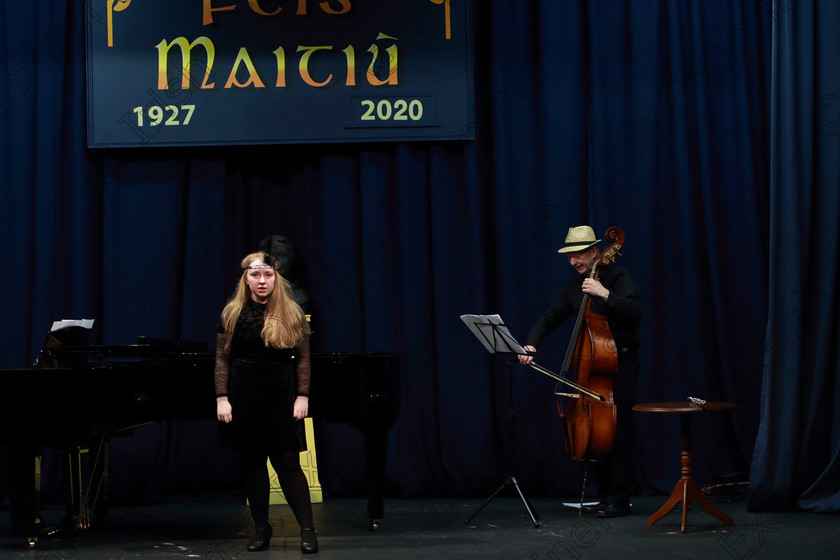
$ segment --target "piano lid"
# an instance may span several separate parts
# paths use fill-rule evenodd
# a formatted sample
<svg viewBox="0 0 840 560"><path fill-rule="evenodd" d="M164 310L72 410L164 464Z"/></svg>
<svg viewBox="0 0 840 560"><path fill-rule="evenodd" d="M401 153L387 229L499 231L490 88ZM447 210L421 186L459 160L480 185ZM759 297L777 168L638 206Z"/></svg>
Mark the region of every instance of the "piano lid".
<svg viewBox="0 0 840 560"><path fill-rule="evenodd" d="M41 368L75 367L113 362L124 362L158 360L163 359L172 360L206 358L212 358L212 353L208 350L207 343L140 336L136 345L57 345L43 348L34 367Z"/></svg>

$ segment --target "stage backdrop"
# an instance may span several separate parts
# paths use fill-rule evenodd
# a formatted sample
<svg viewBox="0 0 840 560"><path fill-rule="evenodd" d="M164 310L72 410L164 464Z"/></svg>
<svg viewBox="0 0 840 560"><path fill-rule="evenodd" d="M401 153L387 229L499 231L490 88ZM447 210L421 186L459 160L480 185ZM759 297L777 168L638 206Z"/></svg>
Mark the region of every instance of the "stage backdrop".
<svg viewBox="0 0 840 560"><path fill-rule="evenodd" d="M514 470L526 493L578 496L583 469L565 454L550 380L503 359L490 357L458 319L463 313L499 313L521 338L573 272L557 251L569 227L588 222L600 233L617 224L628 234L620 261L640 283L645 307L639 401L683 400L688 396L738 403L731 412L702 415L695 423L694 474L702 484L751 479L756 507L786 509L827 470L837 442L836 368L830 349L837 347L836 294L836 157L829 125L812 152L801 124L825 116L833 124L832 85L838 74L832 42L810 40L807 26L790 34L772 32L808 4L824 29L840 26L830 2L678 1L483 2L473 8L476 96L475 141L467 142L315 144L89 150L86 139L84 2L3 3L0 68L0 165L2 184L0 275L5 315L0 331L2 367L31 364L53 319L95 317L97 342L131 344L139 334L212 342L220 310L237 280L239 258L272 233L289 236L299 253L299 279L310 293L317 351L392 351L401 354L400 416L390 436L387 491L390 496L487 496ZM134 501L238 484L235 460L217 447L213 419L198 423L154 427L117 442L111 467L114 501ZM638 415L639 492L669 493L678 477L679 426L675 419ZM325 426L321 481L328 496L360 494L362 485L359 437ZM569 332L562 329L548 339L539 362L557 366ZM824 476L809 498L836 493L836 477ZM786 153L797 182L771 165ZM771 61L804 61L782 76ZM762 403L763 449L753 457ZM821 99L828 100L821 112L804 100ZM774 314L765 346L769 302ZM809 322L811 310L823 312L818 323ZM453 519L462 502L453 499Z"/></svg>

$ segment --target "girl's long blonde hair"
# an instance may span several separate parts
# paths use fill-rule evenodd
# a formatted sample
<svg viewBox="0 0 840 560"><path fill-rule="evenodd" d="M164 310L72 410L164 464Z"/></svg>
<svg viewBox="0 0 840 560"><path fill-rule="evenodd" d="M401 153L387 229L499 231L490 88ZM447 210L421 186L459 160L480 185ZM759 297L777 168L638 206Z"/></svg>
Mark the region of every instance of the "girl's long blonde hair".
<svg viewBox="0 0 840 560"><path fill-rule="evenodd" d="M290 348L295 346L311 333L306 317L299 305L291 297L291 287L288 281L277 273L278 262L265 252L256 252L248 255L241 262L243 272L236 289L222 311L222 324L225 336L225 349L229 348L237 321L244 306L252 298L247 282L248 266L256 260L261 260L274 268L276 273L275 286L266 303L266 317L261 336L267 347L280 348Z"/></svg>

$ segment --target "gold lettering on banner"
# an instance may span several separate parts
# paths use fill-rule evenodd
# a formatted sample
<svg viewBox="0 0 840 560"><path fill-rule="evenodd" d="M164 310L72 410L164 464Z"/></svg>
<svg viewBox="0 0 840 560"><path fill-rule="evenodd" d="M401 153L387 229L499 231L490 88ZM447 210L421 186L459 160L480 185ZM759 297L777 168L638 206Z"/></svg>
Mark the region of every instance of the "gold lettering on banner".
<svg viewBox="0 0 840 560"><path fill-rule="evenodd" d="M285 49L281 46L273 52L277 60L277 77L275 87L279 88L286 87L286 66Z"/></svg>
<svg viewBox="0 0 840 560"><path fill-rule="evenodd" d="M372 53L373 57L367 71L367 78L369 83L374 86L389 85L398 85L398 50L396 44L387 47L386 51L389 57L389 67L388 78L384 80L379 79L374 72L374 67L377 61L379 54L379 47L374 42L367 51ZM396 38L380 33L376 40L389 39L396 41Z"/></svg>
<svg viewBox="0 0 840 560"><path fill-rule="evenodd" d="M445 28L445 39L451 39L451 13L450 4L451 0L429 0L433 3L439 5L444 4Z"/></svg>
<svg viewBox="0 0 840 560"><path fill-rule="evenodd" d="M274 12L267 12L261 8L259 4L259 0L247 0L251 10L260 15L267 16L271 16L279 14L282 10L282 6L278 6Z"/></svg>
<svg viewBox="0 0 840 560"><path fill-rule="evenodd" d="M347 86L356 86L355 71L355 50L352 45L348 45L343 51L346 57L347 63L347 76L345 84Z"/></svg>
<svg viewBox="0 0 840 560"><path fill-rule="evenodd" d="M212 0L203 0L203 17L202 19L203 25L207 25L213 23L213 12L222 11L232 11L236 9L236 5L231 5L215 8L212 7Z"/></svg>
<svg viewBox="0 0 840 560"><path fill-rule="evenodd" d="M324 1L320 2L321 9L328 14L336 15L340 15L349 12L352 7L350 0L336 0L341 6L341 10L336 10L330 7L330 2ZM300 4L305 4L305 0L299 0Z"/></svg>
<svg viewBox="0 0 840 560"><path fill-rule="evenodd" d="M246 87L253 84L258 88L264 88L265 86L258 75L246 47L241 47L233 66L227 82L224 88L228 89L233 85L240 87ZM236 78L239 67L243 62L249 73L249 79L244 83L239 83Z"/></svg>
<svg viewBox="0 0 840 560"><path fill-rule="evenodd" d="M180 89L189 90L204 70L199 89L214 89L215 83L211 78L216 60L216 49L212 40L204 35L191 42L183 36L168 41L164 39L156 45L158 52L158 72L157 83L160 90L177 90L177 80L169 80L170 62L174 73L180 70ZM328 53L338 53L332 45L306 46L299 45L296 52L301 53L298 63L299 75L303 82L311 87L322 88L331 84L334 77L336 58ZM372 56L366 75L367 81L374 86L399 85L399 65L397 39L380 32L376 41L388 40L394 42L386 47L373 42L367 50ZM259 71L246 47L240 47L237 55L231 66L224 88L267 87L259 72L266 72L265 68ZM357 67L356 50L352 44L339 51L344 54L344 64L346 72L345 86L352 87L357 85L356 71ZM281 46L271 52L275 56L277 73L274 88L287 88L287 60L286 49ZM315 78L316 53L328 52L321 64L334 67L332 71L326 70L327 76L320 81ZM200 46L206 55L206 64L201 64L204 60L194 60L194 50ZM375 70L378 66L382 72L387 64L388 76L380 79ZM177 54L173 59L174 47L178 47L181 54L180 65L177 60ZM248 73L247 78L239 79L243 69Z"/></svg>
<svg viewBox="0 0 840 560"><path fill-rule="evenodd" d="M324 13L332 15L340 15L349 13L352 8L351 0L324 0L319 2L319 6ZM236 4L217 7L213 7L213 0L203 0L202 21L204 26L214 23L213 12L218 12L233 11L237 9ZM272 12L266 11L260 3L260 0L247 0L248 7L255 13L262 16L276 16L282 12L283 7L279 6ZM296 15L308 15L308 7L309 0L297 0ZM333 7L333 4L338 4L338 7ZM450 0L446 0L447 4Z"/></svg>
<svg viewBox="0 0 840 560"><path fill-rule="evenodd" d="M183 37L178 37L168 44L165 39L156 46L159 54L158 67L158 89L168 89L167 75L169 50L174 46L180 47L182 56L181 63L182 76L181 89L189 89L190 82L191 52L193 48L199 45L203 47L207 56L204 78L200 87L204 89L214 88L214 82L208 83L215 58L215 47L212 41L206 36L202 36L190 43Z"/></svg>
<svg viewBox="0 0 840 560"><path fill-rule="evenodd" d="M309 61L312 55L319 50L332 50L332 46L317 46L309 47L299 46L297 50L299 52L304 52L299 63L299 71L302 79L309 85L315 87L322 87L327 85L332 79L333 75L331 73L324 82L316 82L311 76L309 69Z"/></svg>
<svg viewBox="0 0 840 560"><path fill-rule="evenodd" d="M130 4L131 0L108 0L106 5L107 19L107 47L113 47L113 12L117 12L125 10Z"/></svg>

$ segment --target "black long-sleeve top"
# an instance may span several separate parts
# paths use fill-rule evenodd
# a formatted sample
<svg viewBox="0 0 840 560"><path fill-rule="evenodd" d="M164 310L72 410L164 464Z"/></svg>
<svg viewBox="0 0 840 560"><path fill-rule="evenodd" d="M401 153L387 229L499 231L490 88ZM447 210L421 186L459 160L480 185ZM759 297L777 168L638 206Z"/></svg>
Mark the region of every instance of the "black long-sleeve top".
<svg viewBox="0 0 840 560"><path fill-rule="evenodd" d="M599 270L599 280L610 293L606 301L598 297L592 297L591 312L606 316L612 334L618 348L635 348L639 346L639 322L643 311L640 292L634 280L624 268L614 263ZM579 275L566 285L561 294L541 316L529 332L526 344L539 348L545 338L569 317L576 316L582 303L583 295L581 288L586 275Z"/></svg>
<svg viewBox="0 0 840 560"><path fill-rule="evenodd" d="M217 345L215 367L215 388L217 397L227 396L231 359L242 359L259 362L275 361L279 364L291 359L294 363L297 382L297 395L309 397L311 377L310 352L309 339L305 338L292 349L278 349L266 346L262 338L261 332L265 321L266 305L248 300L240 313L229 349L225 347L225 335L220 322L217 334Z"/></svg>

